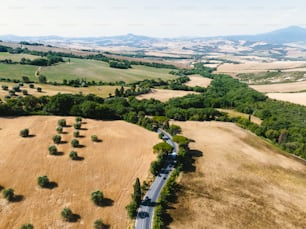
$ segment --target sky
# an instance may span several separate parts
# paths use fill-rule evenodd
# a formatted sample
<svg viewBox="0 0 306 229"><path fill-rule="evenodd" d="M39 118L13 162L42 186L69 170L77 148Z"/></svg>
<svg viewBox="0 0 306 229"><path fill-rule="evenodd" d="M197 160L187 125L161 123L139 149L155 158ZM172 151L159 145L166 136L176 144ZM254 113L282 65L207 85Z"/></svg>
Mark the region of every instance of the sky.
<svg viewBox="0 0 306 229"><path fill-rule="evenodd" d="M91 37L121 35L130 33L155 37L179 37L254 34L267 32L293 25L301 26L306 28L306 0L195 0L108 0L29 0L25 1L17 0L0 0L1 13L0 18L0 35L8 34L32 36L56 35L70 37Z"/></svg>

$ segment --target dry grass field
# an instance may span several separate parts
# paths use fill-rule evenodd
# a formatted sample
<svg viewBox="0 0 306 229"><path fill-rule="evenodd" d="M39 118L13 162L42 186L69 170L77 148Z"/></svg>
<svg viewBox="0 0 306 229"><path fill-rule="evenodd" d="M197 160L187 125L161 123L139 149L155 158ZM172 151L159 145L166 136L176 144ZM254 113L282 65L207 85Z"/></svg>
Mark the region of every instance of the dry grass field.
<svg viewBox="0 0 306 229"><path fill-rule="evenodd" d="M56 86L44 84L35 84L35 88L31 89L27 84L23 84L25 85L19 88L22 90L27 90L29 95L37 96L37 97L41 96L45 96L47 95L51 96L55 95L59 93L66 94L76 94L81 93L84 95L91 93L101 97L108 97L110 92L113 96L115 89L119 87L117 86L100 86L82 87L76 88L78 87L62 86ZM0 99L4 99L5 96L8 95L8 91L5 91L0 88ZM1 82L0 85L7 85L10 89L17 84L13 83ZM42 88L42 92L37 92L37 87L41 87ZM23 96L22 92L19 92L15 94Z"/></svg>
<svg viewBox="0 0 306 229"><path fill-rule="evenodd" d="M303 92L299 93L267 93L266 95L270 98L283 101L289 102L306 106L306 92Z"/></svg>
<svg viewBox="0 0 306 229"><path fill-rule="evenodd" d="M127 215L125 207L130 200L130 196L136 176L143 180L148 177L150 164L155 157L152 151L152 146L160 141L155 133L146 130L138 126L121 121L96 121L88 119L83 119L83 129L79 132L82 136L79 140L83 147L75 149L84 160L74 161L69 158L69 153L72 149L70 142L73 137L73 127L64 128L62 136L63 144L58 145L59 150L64 155L54 156L48 155L48 148L52 143L52 137L56 132L57 121L63 117L34 116L30 117L8 118L0 118L0 175L0 185L6 188L13 188L16 194L21 196L21 201L9 203L0 195L0 228L19 229L22 224L32 223L35 228L44 229L68 228L73 229L93 228L93 222L100 217L111 228L121 229L127 227ZM90 193L99 189L107 199L107 206L101 207L95 206L90 199ZM80 215L80 219L73 223L63 222L60 213L64 207L69 207L75 213ZM51 181L57 182L58 187L51 189L42 189L37 184L37 177L47 175ZM27 127L34 136L27 138L19 137L19 131ZM103 141L95 143L91 141L90 136L95 134ZM69 126L74 122L74 117L65 117Z"/></svg>
<svg viewBox="0 0 306 229"><path fill-rule="evenodd" d="M249 115L244 113L239 112L231 109L216 109L218 110L222 112L223 112L227 113L230 118L235 117L241 117L247 119L249 118ZM250 121L256 124L261 125L262 121L261 119L253 115L252 116Z"/></svg>
<svg viewBox="0 0 306 229"><path fill-rule="evenodd" d="M196 92L188 91L173 90L159 89L151 89L151 92L149 93L137 96L136 98L141 99L149 99L153 98L160 101L165 102L172 98L181 97L182 97L189 94L196 94Z"/></svg>
<svg viewBox="0 0 306 229"><path fill-rule="evenodd" d="M302 82L284 83L276 84L258 85L250 85L252 88L260 92L266 93L269 92L276 92L274 93L281 92L296 92L306 90L306 81L300 81Z"/></svg>
<svg viewBox="0 0 306 229"><path fill-rule="evenodd" d="M281 228L306 228L306 221L305 217L306 211L306 165L298 160L282 154L274 147L249 132L238 127L231 123L211 122L174 122L182 127L183 135L194 140L190 145L191 149L202 151L204 155L197 158L195 162L196 172L184 174L178 179L183 188L178 195L178 202L170 212L173 221L169 228L181 229L186 228L201 229L208 228L212 229L217 228L253 229L260 228L270 229Z"/></svg>
<svg viewBox="0 0 306 229"><path fill-rule="evenodd" d="M191 78L189 79L191 80L186 83L187 86L195 87L196 86L205 87L205 88L209 86L212 80L213 79L206 78L200 75L191 75L187 77Z"/></svg>
<svg viewBox="0 0 306 229"><path fill-rule="evenodd" d="M269 63L260 62L256 61L250 61L240 64L236 64L226 63L219 66L217 70L217 73L244 73L259 72L271 70L285 70L298 71L299 69L303 69L306 65L306 61L276 61Z"/></svg>

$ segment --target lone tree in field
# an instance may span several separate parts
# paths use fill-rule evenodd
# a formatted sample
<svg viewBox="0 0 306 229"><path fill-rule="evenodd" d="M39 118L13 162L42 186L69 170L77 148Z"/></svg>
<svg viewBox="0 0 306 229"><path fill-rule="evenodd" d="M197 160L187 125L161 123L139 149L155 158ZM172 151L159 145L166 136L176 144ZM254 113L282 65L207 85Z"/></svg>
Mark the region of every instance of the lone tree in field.
<svg viewBox="0 0 306 229"><path fill-rule="evenodd" d="M73 221L74 215L70 208L65 208L61 211L61 215L64 220L68 222L69 222Z"/></svg>
<svg viewBox="0 0 306 229"><path fill-rule="evenodd" d="M93 142L98 142L99 140L97 136L98 135L93 135L92 134L91 139Z"/></svg>
<svg viewBox="0 0 306 229"><path fill-rule="evenodd" d="M77 130L76 129L73 133L73 135L76 139L77 138L80 136L80 132Z"/></svg>
<svg viewBox="0 0 306 229"><path fill-rule="evenodd" d="M59 135L54 135L52 138L53 142L56 144L60 144L61 142L61 136Z"/></svg>
<svg viewBox="0 0 306 229"><path fill-rule="evenodd" d="M91 199L96 205L101 206L103 203L103 197L104 199L103 193L99 190L96 191L91 193Z"/></svg>
<svg viewBox="0 0 306 229"><path fill-rule="evenodd" d="M94 221L94 229L103 229L104 227L104 225L102 219L98 219Z"/></svg>
<svg viewBox="0 0 306 229"><path fill-rule="evenodd" d="M42 188L44 188L48 187L48 186L50 183L49 178L46 176L41 176L39 177L38 177L37 181L39 186Z"/></svg>
<svg viewBox="0 0 306 229"><path fill-rule="evenodd" d="M59 120L58 121L58 126L65 127L66 127L67 123L66 125L66 120L65 119L61 119Z"/></svg>
<svg viewBox="0 0 306 229"><path fill-rule="evenodd" d="M29 135L29 129L24 129L20 131L20 136L23 137L28 137Z"/></svg>
<svg viewBox="0 0 306 229"><path fill-rule="evenodd" d="M72 147L78 147L79 145L79 141L77 139L73 139L71 142Z"/></svg>
<svg viewBox="0 0 306 229"><path fill-rule="evenodd" d="M77 122L75 123L74 124L74 128L78 130L79 129L81 129L81 124L82 126L81 122Z"/></svg>
<svg viewBox="0 0 306 229"><path fill-rule="evenodd" d="M57 133L59 134L63 133L63 127L62 126L58 126L56 129Z"/></svg>
<svg viewBox="0 0 306 229"><path fill-rule="evenodd" d="M52 155L56 155L58 153L57 149L55 145L51 145L48 149L49 150L49 154Z"/></svg>
<svg viewBox="0 0 306 229"><path fill-rule="evenodd" d="M69 155L69 157L73 160L78 160L79 158L78 154L76 153L78 152L72 151L71 151Z"/></svg>
<svg viewBox="0 0 306 229"><path fill-rule="evenodd" d="M14 196L14 190L10 188L6 189L3 191L3 197L9 201L13 201L14 199L15 194Z"/></svg>
<svg viewBox="0 0 306 229"><path fill-rule="evenodd" d="M34 226L31 224L25 224L21 226L20 229L34 229Z"/></svg>

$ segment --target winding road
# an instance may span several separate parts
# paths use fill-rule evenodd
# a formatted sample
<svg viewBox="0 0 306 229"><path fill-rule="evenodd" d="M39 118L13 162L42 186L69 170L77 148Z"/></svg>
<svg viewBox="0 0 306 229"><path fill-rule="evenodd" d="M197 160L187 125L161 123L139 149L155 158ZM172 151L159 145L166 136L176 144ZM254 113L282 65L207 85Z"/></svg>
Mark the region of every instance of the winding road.
<svg viewBox="0 0 306 229"><path fill-rule="evenodd" d="M169 144L174 147L172 153L169 157L169 159L164 167L155 179L143 199L142 203L139 208L137 213L135 225L135 229L150 229L152 228L154 209L161 191L167 180L174 168L176 158L177 150L177 144L173 142L172 137L170 134L161 129L158 129L158 133L163 133L164 135L163 139Z"/></svg>

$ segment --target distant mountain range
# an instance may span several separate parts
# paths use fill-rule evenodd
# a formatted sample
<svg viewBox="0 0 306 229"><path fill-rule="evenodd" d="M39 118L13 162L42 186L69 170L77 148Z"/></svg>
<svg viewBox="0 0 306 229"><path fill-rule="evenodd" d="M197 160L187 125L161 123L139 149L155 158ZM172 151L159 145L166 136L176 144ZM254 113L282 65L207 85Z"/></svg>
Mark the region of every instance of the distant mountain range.
<svg viewBox="0 0 306 229"><path fill-rule="evenodd" d="M50 36L27 36L5 35L0 35L0 40L17 42L21 41L38 42L69 42L92 43L103 46L114 45L135 46L135 45L144 47L153 43L161 41L196 40L207 40L222 39L235 41L242 40L254 42L264 42L274 44L282 44L296 42L306 42L306 29L301 27L295 26L285 28L266 33L254 35L240 35L228 36L208 37L174 38L154 38L146 36L142 36L131 34L123 35L119 36L93 37L72 37Z"/></svg>

